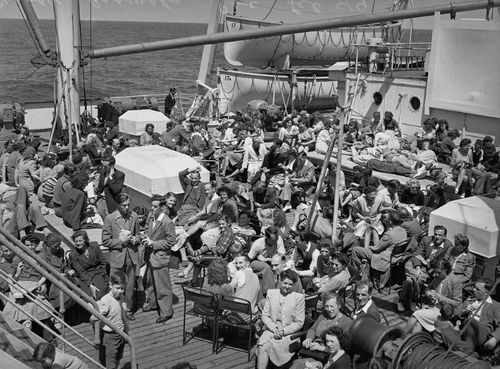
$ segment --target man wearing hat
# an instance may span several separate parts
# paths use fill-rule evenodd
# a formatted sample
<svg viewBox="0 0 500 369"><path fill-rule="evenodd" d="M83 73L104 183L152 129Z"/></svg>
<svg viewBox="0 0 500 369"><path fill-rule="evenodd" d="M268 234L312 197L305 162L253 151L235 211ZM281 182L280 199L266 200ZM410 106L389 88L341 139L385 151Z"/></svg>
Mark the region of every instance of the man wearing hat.
<svg viewBox="0 0 500 369"><path fill-rule="evenodd" d="M148 289L149 292L147 298L150 304L149 306L143 308L144 311L152 310L155 304L158 308L159 317L155 322L160 323L165 322L172 318L173 314L172 303L173 297L169 266L171 249L176 243L175 229L174 224L165 213L166 207L166 200L164 196L158 195L153 195L151 199L151 210L147 222L147 237L143 242L151 251L148 262L148 278L154 289Z"/></svg>
<svg viewBox="0 0 500 369"><path fill-rule="evenodd" d="M102 167L99 173L99 181L97 190L97 194L101 199L104 198L106 205L106 212L100 216L104 217L106 215L112 213L118 208L118 203L117 199L123 188L125 176L125 174L115 168L116 159L111 156L102 157ZM100 209L102 209L101 205Z"/></svg>
<svg viewBox="0 0 500 369"><path fill-rule="evenodd" d="M164 102L164 106L165 116L170 117L172 110L176 103L175 95L177 94L176 88L170 88L169 93L165 98Z"/></svg>

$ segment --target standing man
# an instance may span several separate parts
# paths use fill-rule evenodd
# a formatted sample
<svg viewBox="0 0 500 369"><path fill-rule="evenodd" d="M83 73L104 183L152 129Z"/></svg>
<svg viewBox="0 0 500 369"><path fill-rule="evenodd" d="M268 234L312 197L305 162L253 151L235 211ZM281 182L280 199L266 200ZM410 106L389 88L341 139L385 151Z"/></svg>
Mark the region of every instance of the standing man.
<svg viewBox="0 0 500 369"><path fill-rule="evenodd" d="M99 204L99 212L103 220L107 214L110 214L116 211L118 207L118 199L124 184L125 174L115 168L116 159L112 156L102 157L102 167L99 173L99 181L97 189L97 193L101 199L104 198L105 202L106 211L104 211L104 204Z"/></svg>
<svg viewBox="0 0 500 369"><path fill-rule="evenodd" d="M165 98L164 104L165 116L170 117L173 108L176 104L176 100L175 98L176 92L177 94L176 88L170 88L169 93Z"/></svg>
<svg viewBox="0 0 500 369"><path fill-rule="evenodd" d="M169 272L169 265L171 249L176 243L175 229L174 224L165 213L166 209L166 200L164 196L158 195L153 195L151 201L151 210L148 219L147 236L145 241L146 247L152 248L148 262L148 278L151 282L153 288L148 290L148 294L147 298L150 304L154 304L158 307L159 317L155 323L162 323L167 321L172 318L173 314L172 304L173 300L173 295L171 282ZM144 311L148 311L154 308L151 306L143 308Z"/></svg>
<svg viewBox="0 0 500 369"><path fill-rule="evenodd" d="M133 302L133 296L135 281L135 275L136 267L139 261L138 253L139 237L140 228L137 214L130 210L130 200L128 194L122 193L117 196L118 205L118 209L107 216L104 221L102 232L102 244L109 249L110 276L117 271L122 271L126 276L125 299L127 306L127 311L126 316L128 320L135 321Z"/></svg>

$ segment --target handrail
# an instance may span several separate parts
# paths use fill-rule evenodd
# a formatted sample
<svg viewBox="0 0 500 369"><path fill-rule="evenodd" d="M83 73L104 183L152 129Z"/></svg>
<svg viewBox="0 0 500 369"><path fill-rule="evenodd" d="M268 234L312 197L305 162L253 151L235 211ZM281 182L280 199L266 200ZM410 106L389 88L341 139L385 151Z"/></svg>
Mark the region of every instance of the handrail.
<svg viewBox="0 0 500 369"><path fill-rule="evenodd" d="M22 313L29 317L30 319L38 324L48 331L48 332L62 340L73 349L86 358L95 364L100 368L106 369L102 365L81 350L76 347L63 337L54 331L39 319L35 317L30 313L22 309L23 308L2 292L0 292L0 296L6 301L10 303L15 308L22 311Z"/></svg>
<svg viewBox="0 0 500 369"><path fill-rule="evenodd" d="M23 253L16 252L16 248L10 250L22 259L27 255L43 266L48 271L54 275L57 275L60 280L64 281L66 285L71 286L71 289L78 293L86 302L91 304L98 311L98 306L96 302L92 299L82 290L77 286L63 276L61 276L59 271L46 261L42 259L35 253L27 247L3 227L0 227L0 238L2 234L5 237L17 247L21 249Z"/></svg>
<svg viewBox="0 0 500 369"><path fill-rule="evenodd" d="M32 296L32 293L23 287L13 278L4 271L0 269L0 277L7 281L7 283L14 285L16 289L23 294L23 296L27 298L34 303L38 305L49 314L56 319L90 345L94 347L94 343L89 340L84 336L73 328L62 319L56 312L58 312L54 308L50 309L49 307L44 304L41 304L39 300L34 296Z"/></svg>
<svg viewBox="0 0 500 369"><path fill-rule="evenodd" d="M91 314L118 334L128 343L130 347L132 368L137 368L136 357L136 349L132 339L108 319L101 314L98 309L97 303L88 296L79 288L66 278L60 275L56 269L37 255L11 234L3 227L0 226L0 242L25 262L36 270L42 275L70 297L77 303ZM77 291L84 296L77 295L75 291ZM43 265L43 269L39 264ZM58 277L53 276L58 274Z"/></svg>

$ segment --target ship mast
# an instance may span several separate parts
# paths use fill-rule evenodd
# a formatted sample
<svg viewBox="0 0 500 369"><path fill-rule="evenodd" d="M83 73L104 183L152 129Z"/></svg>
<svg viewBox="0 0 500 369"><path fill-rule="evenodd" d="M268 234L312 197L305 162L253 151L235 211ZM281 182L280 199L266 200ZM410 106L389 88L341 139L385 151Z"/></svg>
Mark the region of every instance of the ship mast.
<svg viewBox="0 0 500 369"><path fill-rule="evenodd" d="M69 143L70 159L72 154L72 147L73 127L74 124L77 142L79 141L78 126L80 115L79 80L79 75L78 71L80 63L80 17L78 0L71 0L69 1L54 1L54 13L56 28L56 37L58 52L58 91L57 96L63 99L57 102L63 105L59 108L61 121L67 123L69 138Z"/></svg>
<svg viewBox="0 0 500 369"><path fill-rule="evenodd" d="M197 80L203 84L207 83L206 79L209 73L209 69L213 59L216 45L214 44L208 44L204 46L201 60L199 72ZM213 3L210 16L206 34L208 35L218 33L220 24L219 23L223 4L223 0L213 0Z"/></svg>

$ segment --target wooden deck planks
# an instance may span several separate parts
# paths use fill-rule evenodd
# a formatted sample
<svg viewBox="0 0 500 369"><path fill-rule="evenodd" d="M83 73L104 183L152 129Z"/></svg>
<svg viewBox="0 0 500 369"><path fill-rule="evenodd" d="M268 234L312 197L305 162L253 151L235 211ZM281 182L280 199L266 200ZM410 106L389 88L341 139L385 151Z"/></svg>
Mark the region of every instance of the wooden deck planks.
<svg viewBox="0 0 500 369"><path fill-rule="evenodd" d="M230 369L234 368L245 369L254 369L254 360L247 362L247 353L227 346L217 355L213 354L211 342L192 339L186 345L182 345L183 303L182 288L177 284L173 284L173 291L179 297L179 301L174 307L174 318L165 324L156 324L157 312L151 312L144 313L140 310L136 314L137 321L132 321L130 334L136 345L136 351L139 367L143 369L150 368L166 368L180 361L188 361L197 365L199 369L207 369L211 368ZM396 291L389 295L375 294L375 299L390 324L400 324L404 317L394 311L394 302L396 298ZM87 345L73 333L68 333L67 336L70 341L89 355L95 358L95 351ZM77 327L78 331L91 339L93 334L89 324L82 324ZM186 320L187 331L200 324L200 320L194 317L188 316ZM130 354L128 346L125 351L122 367L130 360ZM177 270L171 270L172 282L181 281L176 276Z"/></svg>
<svg viewBox="0 0 500 369"><path fill-rule="evenodd" d="M165 368L181 361L188 361L197 365L199 369L218 368L236 368L249 369L254 368L254 361L248 362L246 353L226 346L218 355L212 354L212 342L192 339L186 345L182 345L183 304L182 287L177 284L173 284L173 292L179 297L179 301L174 307L174 318L164 324L156 324L157 313L153 311L145 313L139 310L136 314L136 321L130 322L130 334L136 346L136 352L139 368ZM80 338L72 332L67 332L66 336L68 340L91 357L96 358L95 350L88 345ZM88 323L84 323L75 327L79 332L89 339L93 337L92 329ZM195 317L187 316L186 321L186 329L189 331L202 322ZM130 351L126 346L122 367L130 360ZM179 271L171 270L172 282L182 281L176 275ZM68 348L67 353L74 351Z"/></svg>

